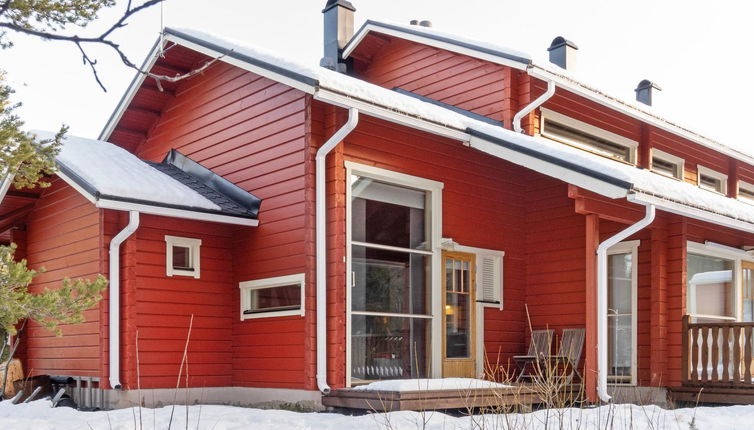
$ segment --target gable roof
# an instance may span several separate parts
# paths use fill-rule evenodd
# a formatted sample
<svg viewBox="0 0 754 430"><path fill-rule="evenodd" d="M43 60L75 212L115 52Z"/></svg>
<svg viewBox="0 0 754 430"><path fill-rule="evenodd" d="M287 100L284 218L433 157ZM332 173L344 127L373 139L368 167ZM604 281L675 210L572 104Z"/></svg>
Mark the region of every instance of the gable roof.
<svg viewBox="0 0 754 430"><path fill-rule="evenodd" d="M217 181L209 170L182 156L171 154L161 164L141 160L129 152L111 143L71 136L66 136L56 160L59 169L58 176L78 191L98 207L102 208L124 210L136 210L147 213L193 219L201 219L243 225L256 225L260 200L225 180ZM36 137L42 139L52 138L53 133L34 131Z"/></svg>
<svg viewBox="0 0 754 430"><path fill-rule="evenodd" d="M650 124L688 140L750 164L754 165L754 155L723 144L668 119L649 106L643 105L611 95L578 79L570 72L552 65L535 63L529 55L496 45L437 30L433 28L414 25L407 25L368 20L351 39L344 49L344 59L352 55L362 41L372 32L413 41L427 45L527 71L530 76L547 81L554 81L556 86L621 112L631 117Z"/></svg>
<svg viewBox="0 0 754 430"><path fill-rule="evenodd" d="M754 233L754 206L701 189L689 183L680 182L637 167L620 163L540 137L524 135L476 119L458 112L324 68L306 66L248 46L193 30L166 29L167 42L187 46L200 52L279 82L295 82L296 87L312 95L315 99L346 108L357 108L365 114L463 142L475 149L610 198L624 198L641 203L651 202L664 210ZM102 134L104 139L118 121L118 110ZM122 113L128 106L122 105L117 109ZM139 88L130 88L131 93Z"/></svg>

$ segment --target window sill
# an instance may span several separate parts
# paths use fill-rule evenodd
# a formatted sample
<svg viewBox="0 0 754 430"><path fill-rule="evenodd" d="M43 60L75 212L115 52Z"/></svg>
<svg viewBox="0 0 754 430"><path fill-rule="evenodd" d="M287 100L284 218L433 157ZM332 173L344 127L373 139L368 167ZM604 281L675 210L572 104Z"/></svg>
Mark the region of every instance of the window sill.
<svg viewBox="0 0 754 430"><path fill-rule="evenodd" d="M295 309L291 310L275 311L265 312L261 312L249 314L245 314L242 312L240 317L241 321L251 319L270 318L274 317L293 316L304 316L304 311L301 309Z"/></svg>

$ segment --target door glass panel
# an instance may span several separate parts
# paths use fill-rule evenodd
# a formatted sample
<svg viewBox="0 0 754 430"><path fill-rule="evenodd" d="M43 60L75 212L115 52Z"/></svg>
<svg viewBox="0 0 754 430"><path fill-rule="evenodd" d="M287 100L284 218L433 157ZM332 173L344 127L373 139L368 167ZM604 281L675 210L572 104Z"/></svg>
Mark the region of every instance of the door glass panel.
<svg viewBox="0 0 754 430"><path fill-rule="evenodd" d="M701 316L707 320L717 317L727 318L735 318L736 314L733 275L734 261L721 258L694 254L689 253L687 257L687 305L688 313Z"/></svg>
<svg viewBox="0 0 754 430"><path fill-rule="evenodd" d="M608 355L609 379L615 383L620 382L631 383L633 347L633 256L632 252L608 256Z"/></svg>
<svg viewBox="0 0 754 430"><path fill-rule="evenodd" d="M446 278L445 291L445 348L445 358L469 358L471 354L471 328L472 322L471 315L472 311L471 280L471 267L468 261L446 259L445 264Z"/></svg>
<svg viewBox="0 0 754 430"><path fill-rule="evenodd" d="M745 267L742 271L742 283L743 289L742 293L743 309L743 322L754 322L754 268L750 267Z"/></svg>
<svg viewBox="0 0 754 430"><path fill-rule="evenodd" d="M351 350L351 376L353 382L387 379L416 378L423 378L427 377L429 355L427 349L429 335L430 319L363 315L352 315Z"/></svg>

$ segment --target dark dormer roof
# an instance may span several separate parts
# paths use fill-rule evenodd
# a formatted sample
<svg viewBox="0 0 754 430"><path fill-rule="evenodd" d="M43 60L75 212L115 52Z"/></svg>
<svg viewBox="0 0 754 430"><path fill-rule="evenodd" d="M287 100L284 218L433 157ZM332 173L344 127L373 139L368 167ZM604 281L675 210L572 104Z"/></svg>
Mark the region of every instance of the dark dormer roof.
<svg viewBox="0 0 754 430"><path fill-rule="evenodd" d="M159 163L155 162L145 161L149 165L195 191L221 208L222 212L229 214L252 216L256 220L261 203L261 199L242 189L172 148L163 161Z"/></svg>

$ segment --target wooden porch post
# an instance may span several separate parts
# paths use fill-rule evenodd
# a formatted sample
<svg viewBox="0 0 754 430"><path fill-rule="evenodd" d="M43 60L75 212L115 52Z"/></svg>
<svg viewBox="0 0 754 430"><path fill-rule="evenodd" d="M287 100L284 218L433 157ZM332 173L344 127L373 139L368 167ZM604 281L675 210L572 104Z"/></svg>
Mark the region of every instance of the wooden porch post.
<svg viewBox="0 0 754 430"><path fill-rule="evenodd" d="M599 217L595 214L588 214L586 218L586 247L585 258L586 270L585 287L586 313L585 317L586 327L584 376L585 392L586 397L589 402L597 402L597 349L597 258L596 251L599 244Z"/></svg>

